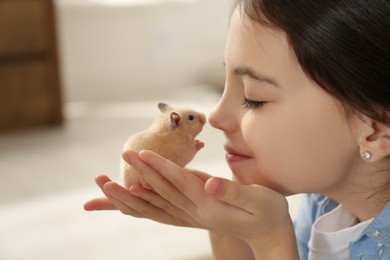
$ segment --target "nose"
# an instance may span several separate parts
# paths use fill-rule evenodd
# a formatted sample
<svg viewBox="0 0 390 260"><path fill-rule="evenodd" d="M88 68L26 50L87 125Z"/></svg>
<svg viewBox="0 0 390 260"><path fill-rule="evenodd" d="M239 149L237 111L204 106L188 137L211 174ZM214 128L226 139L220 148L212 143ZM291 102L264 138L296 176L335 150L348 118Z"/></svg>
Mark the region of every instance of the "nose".
<svg viewBox="0 0 390 260"><path fill-rule="evenodd" d="M233 108L231 103L230 106L225 94L224 94L219 101L212 111L209 116L209 121L210 125L216 128L225 132L232 132L234 129L234 124L235 126L234 119L234 114L232 110Z"/></svg>
<svg viewBox="0 0 390 260"><path fill-rule="evenodd" d="M206 121L206 117L202 112L199 116L199 121L203 126L205 124L207 120Z"/></svg>

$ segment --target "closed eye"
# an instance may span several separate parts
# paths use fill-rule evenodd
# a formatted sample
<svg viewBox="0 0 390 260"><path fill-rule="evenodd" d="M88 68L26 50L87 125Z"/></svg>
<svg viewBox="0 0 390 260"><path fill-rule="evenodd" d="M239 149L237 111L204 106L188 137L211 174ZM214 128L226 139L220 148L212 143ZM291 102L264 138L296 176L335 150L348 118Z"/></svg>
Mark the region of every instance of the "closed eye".
<svg viewBox="0 0 390 260"><path fill-rule="evenodd" d="M243 106L247 109L257 109L262 107L267 102L261 101L253 101L246 98L245 97L242 103Z"/></svg>

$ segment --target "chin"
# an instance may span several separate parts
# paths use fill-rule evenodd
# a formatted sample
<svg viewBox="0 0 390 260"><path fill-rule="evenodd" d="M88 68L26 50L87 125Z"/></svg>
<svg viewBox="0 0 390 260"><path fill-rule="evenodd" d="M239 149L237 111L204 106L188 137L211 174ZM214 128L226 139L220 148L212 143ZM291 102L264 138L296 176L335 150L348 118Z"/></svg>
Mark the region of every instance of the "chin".
<svg viewBox="0 0 390 260"><path fill-rule="evenodd" d="M264 186L277 192L282 194L284 196L288 196L298 194L295 192L293 192L289 189L288 189L277 183L264 178L260 178L259 179L260 175L259 173L255 174L254 175L250 173L250 170L246 171L234 169L234 167L230 167L232 171L233 175L233 181L237 182L244 185L250 185L255 184L259 185ZM250 176L255 176L258 178L254 179Z"/></svg>
<svg viewBox="0 0 390 260"><path fill-rule="evenodd" d="M240 167L229 166L233 174L233 180L239 183L244 185L248 185L257 184L267 186L267 182L264 180L259 180L264 178L259 178L261 174L257 171L252 170L248 167L244 168Z"/></svg>

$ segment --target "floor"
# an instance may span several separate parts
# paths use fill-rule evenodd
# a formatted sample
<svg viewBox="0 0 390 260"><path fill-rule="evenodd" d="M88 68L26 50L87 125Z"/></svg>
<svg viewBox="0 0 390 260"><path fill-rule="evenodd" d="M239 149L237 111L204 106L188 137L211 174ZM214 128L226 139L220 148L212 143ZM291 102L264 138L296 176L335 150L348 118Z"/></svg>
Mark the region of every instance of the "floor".
<svg viewBox="0 0 390 260"><path fill-rule="evenodd" d="M114 212L84 212L82 206L85 201L101 194L92 181L98 173L106 173L115 180L119 179L118 167L122 145L128 136L149 126L153 117L159 113L156 106L158 101L164 101L173 105L184 105L196 108L208 114L220 95L206 88L200 87L177 91L167 100L135 100L124 103L72 103L65 106L66 122L63 127L14 132L0 135L0 260L63 260L96 259L107 260L140 260L144 259L175 260L207 259L211 253L206 231L166 226L155 223L148 220L136 219ZM189 166L224 177L229 177L229 171L224 162L219 132L207 125L199 137L206 145ZM300 197L291 197L290 201L292 214L294 216Z"/></svg>

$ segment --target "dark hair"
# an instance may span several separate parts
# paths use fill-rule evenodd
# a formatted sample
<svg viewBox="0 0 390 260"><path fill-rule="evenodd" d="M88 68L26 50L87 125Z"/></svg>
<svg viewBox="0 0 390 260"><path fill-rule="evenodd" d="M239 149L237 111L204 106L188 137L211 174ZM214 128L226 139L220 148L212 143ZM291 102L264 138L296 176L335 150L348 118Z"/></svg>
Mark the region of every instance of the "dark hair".
<svg viewBox="0 0 390 260"><path fill-rule="evenodd" d="M390 1L386 0L298 0L239 0L235 2L247 16L254 21L285 32L299 62L305 73L323 89L343 103L345 107L361 113L383 124L390 125Z"/></svg>

